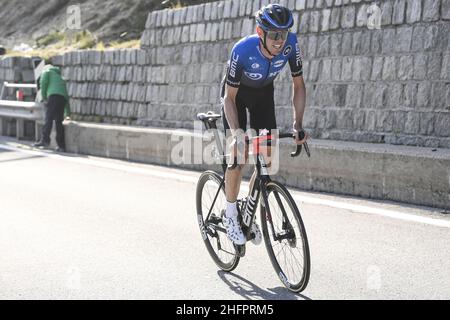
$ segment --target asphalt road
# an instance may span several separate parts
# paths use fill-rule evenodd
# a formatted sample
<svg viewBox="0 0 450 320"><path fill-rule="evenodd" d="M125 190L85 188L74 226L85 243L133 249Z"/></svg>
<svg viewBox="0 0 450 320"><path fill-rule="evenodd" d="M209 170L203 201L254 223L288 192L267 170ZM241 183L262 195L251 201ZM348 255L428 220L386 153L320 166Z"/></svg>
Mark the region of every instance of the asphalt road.
<svg viewBox="0 0 450 320"><path fill-rule="evenodd" d="M264 246L248 245L246 255L232 274L219 271L209 256L200 236L195 209L195 185L199 173L122 161L33 150L10 139L0 138L0 299L450 299L450 218L435 209L414 207L400 204L291 190L300 208L308 232L312 263L311 277L307 289L299 295L288 292L282 285L272 268Z"/></svg>

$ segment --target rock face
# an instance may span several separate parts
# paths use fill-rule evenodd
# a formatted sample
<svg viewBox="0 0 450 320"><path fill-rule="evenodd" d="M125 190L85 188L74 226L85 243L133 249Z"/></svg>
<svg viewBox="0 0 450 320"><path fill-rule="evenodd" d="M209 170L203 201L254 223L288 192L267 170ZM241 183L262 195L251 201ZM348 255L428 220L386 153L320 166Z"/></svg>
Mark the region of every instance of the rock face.
<svg viewBox="0 0 450 320"><path fill-rule="evenodd" d="M144 30L145 23L149 11L161 9L161 1L157 0L41 0L2 0L0 14L0 44L10 48L23 42L33 45L35 39L56 31L81 31L77 29L73 29L76 25L74 18L78 8L80 15L80 30L88 30L95 34L102 41L118 40L121 34L124 39L138 39ZM197 3L200 1L185 0L180 3Z"/></svg>

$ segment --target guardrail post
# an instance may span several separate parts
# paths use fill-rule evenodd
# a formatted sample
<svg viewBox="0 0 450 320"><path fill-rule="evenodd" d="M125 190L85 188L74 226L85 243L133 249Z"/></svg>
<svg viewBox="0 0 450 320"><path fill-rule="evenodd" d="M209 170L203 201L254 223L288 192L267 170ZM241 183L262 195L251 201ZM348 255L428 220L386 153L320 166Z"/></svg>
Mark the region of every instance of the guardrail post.
<svg viewBox="0 0 450 320"><path fill-rule="evenodd" d="M19 140L25 136L24 131L24 120L22 119L17 119L16 122L16 136L18 140Z"/></svg>

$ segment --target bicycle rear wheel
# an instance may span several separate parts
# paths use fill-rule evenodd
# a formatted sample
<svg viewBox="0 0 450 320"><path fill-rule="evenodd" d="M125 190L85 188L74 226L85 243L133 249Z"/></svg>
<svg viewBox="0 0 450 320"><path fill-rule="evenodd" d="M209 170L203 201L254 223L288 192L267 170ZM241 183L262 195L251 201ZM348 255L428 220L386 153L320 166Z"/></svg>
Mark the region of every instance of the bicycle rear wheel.
<svg viewBox="0 0 450 320"><path fill-rule="evenodd" d="M228 239L225 228L222 223L222 212L225 207L226 201L224 184L221 185L222 177L214 171L205 171L200 177L197 185L196 196L197 216L199 225L203 240L210 255L216 264L224 271L233 271L237 266L240 258L232 241Z"/></svg>
<svg viewBox="0 0 450 320"><path fill-rule="evenodd" d="M272 181L266 184L267 205L261 197L261 217L262 231L266 247L273 266L282 283L290 290L294 292L300 292L304 290L308 284L310 272L310 258L309 247L306 232L298 207L286 188L282 184ZM270 210L266 210L268 205Z"/></svg>

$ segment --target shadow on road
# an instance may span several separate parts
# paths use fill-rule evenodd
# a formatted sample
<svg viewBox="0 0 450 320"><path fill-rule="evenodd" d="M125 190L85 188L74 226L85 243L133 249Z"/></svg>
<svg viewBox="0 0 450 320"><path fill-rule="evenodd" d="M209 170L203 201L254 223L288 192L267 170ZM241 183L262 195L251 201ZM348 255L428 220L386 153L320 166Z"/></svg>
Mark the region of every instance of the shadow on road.
<svg viewBox="0 0 450 320"><path fill-rule="evenodd" d="M11 162L13 161L28 160L36 158L41 158L44 156L31 156L27 157L21 157L8 159L2 160L0 160L0 163Z"/></svg>
<svg viewBox="0 0 450 320"><path fill-rule="evenodd" d="M221 270L217 272L219 276L230 288L232 290L243 297L248 300L260 299L269 300L297 300L302 299L307 300L311 300L310 298L301 294L296 294L281 286L279 287L264 289L258 286L246 279L232 272L225 272Z"/></svg>

